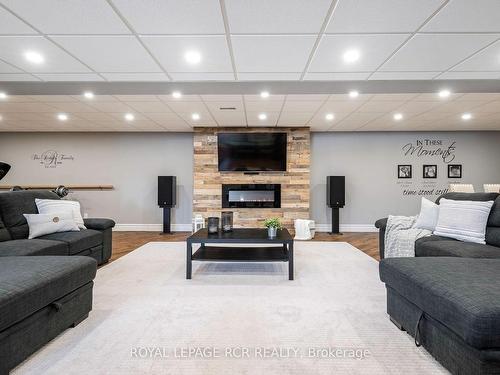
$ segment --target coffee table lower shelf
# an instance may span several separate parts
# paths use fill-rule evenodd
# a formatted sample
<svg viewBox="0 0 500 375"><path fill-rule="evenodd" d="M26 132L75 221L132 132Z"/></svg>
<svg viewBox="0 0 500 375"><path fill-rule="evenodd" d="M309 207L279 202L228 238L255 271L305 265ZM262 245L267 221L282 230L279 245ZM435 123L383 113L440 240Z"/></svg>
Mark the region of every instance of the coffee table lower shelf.
<svg viewBox="0 0 500 375"><path fill-rule="evenodd" d="M195 261L246 262L277 262L281 261L285 262L289 261L288 253L287 250L282 247L245 247L213 246L207 246L205 245L196 250L191 259Z"/></svg>

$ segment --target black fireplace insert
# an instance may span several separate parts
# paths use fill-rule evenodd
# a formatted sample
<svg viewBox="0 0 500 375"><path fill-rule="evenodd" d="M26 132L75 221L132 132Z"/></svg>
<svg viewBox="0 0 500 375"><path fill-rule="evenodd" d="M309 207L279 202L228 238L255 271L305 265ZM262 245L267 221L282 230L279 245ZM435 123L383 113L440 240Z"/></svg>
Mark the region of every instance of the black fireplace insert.
<svg viewBox="0 0 500 375"><path fill-rule="evenodd" d="M222 208L281 208L281 184L224 184L222 187Z"/></svg>

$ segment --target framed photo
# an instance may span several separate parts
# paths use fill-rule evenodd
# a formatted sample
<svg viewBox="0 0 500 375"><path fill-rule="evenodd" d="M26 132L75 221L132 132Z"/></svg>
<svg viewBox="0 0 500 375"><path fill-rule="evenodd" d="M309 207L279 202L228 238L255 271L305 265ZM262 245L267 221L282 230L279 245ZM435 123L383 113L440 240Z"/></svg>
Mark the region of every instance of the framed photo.
<svg viewBox="0 0 500 375"><path fill-rule="evenodd" d="M398 165L398 178L401 179L411 179L412 177L412 165Z"/></svg>
<svg viewBox="0 0 500 375"><path fill-rule="evenodd" d="M423 178L426 179L433 179L437 178L437 165L423 165Z"/></svg>
<svg viewBox="0 0 500 375"><path fill-rule="evenodd" d="M452 164L448 165L448 178L462 178L462 165L456 164Z"/></svg>

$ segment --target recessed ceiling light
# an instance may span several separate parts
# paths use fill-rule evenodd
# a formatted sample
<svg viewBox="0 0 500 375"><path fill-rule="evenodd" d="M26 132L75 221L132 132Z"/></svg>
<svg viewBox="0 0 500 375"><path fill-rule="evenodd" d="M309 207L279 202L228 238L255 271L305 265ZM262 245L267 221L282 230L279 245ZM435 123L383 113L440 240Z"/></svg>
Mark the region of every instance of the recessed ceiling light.
<svg viewBox="0 0 500 375"><path fill-rule="evenodd" d="M94 93L89 91L85 92L83 93L85 94L83 94L86 99L93 99L94 97Z"/></svg>
<svg viewBox="0 0 500 375"><path fill-rule="evenodd" d="M333 113L329 113L325 115L325 119L329 121L333 120L335 116L334 115Z"/></svg>
<svg viewBox="0 0 500 375"><path fill-rule="evenodd" d="M58 120L63 121L67 121L68 119L68 115L64 113L61 113L57 115Z"/></svg>
<svg viewBox="0 0 500 375"><path fill-rule="evenodd" d="M197 113L193 113L191 116L192 120L196 121L200 120L200 115Z"/></svg>
<svg viewBox="0 0 500 375"><path fill-rule="evenodd" d="M395 113L393 116L393 119L397 121L402 120L403 118L403 114L399 113Z"/></svg>
<svg viewBox="0 0 500 375"><path fill-rule="evenodd" d="M264 91L260 93L261 98L268 98L270 96L269 92L265 91Z"/></svg>
<svg viewBox="0 0 500 375"><path fill-rule="evenodd" d="M355 98L359 96L359 92L357 91L351 91L350 90L349 95L351 98Z"/></svg>
<svg viewBox="0 0 500 375"><path fill-rule="evenodd" d="M359 50L355 49L349 49L351 50L347 50L343 55L343 58L346 63L350 63L355 62L360 59L360 54Z"/></svg>
<svg viewBox="0 0 500 375"><path fill-rule="evenodd" d="M124 116L125 120L128 121L132 121L136 118L135 117L132 113L126 113Z"/></svg>
<svg viewBox="0 0 500 375"><path fill-rule="evenodd" d="M442 90L438 93L439 97L444 98L448 98L451 94L452 93L448 90Z"/></svg>
<svg viewBox="0 0 500 375"><path fill-rule="evenodd" d="M182 97L182 96L181 92L177 91L175 91L172 93L172 97L176 99L178 99Z"/></svg>
<svg viewBox="0 0 500 375"><path fill-rule="evenodd" d="M263 113L262 113L258 115L258 119L262 121L266 120L267 118L267 114Z"/></svg>
<svg viewBox="0 0 500 375"><path fill-rule="evenodd" d="M461 118L466 121L472 119L472 114L470 113L465 113L463 114L462 114Z"/></svg>
<svg viewBox="0 0 500 375"><path fill-rule="evenodd" d="M26 51L24 55L27 60L32 63L37 64L42 64L45 60L43 56L39 53L34 51Z"/></svg>
<svg viewBox="0 0 500 375"><path fill-rule="evenodd" d="M7 94L4 92L0 92L0 99L4 100L7 99Z"/></svg>
<svg viewBox="0 0 500 375"><path fill-rule="evenodd" d="M185 53L185 57L186 61L190 64L198 64L201 60L201 55L199 52L195 51L189 51Z"/></svg>

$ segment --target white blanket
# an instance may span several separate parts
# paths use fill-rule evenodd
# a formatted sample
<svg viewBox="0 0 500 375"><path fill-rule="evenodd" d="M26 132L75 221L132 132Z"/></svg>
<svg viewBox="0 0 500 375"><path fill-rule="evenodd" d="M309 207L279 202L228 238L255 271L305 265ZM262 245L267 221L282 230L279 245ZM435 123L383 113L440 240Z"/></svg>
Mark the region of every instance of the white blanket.
<svg viewBox="0 0 500 375"><path fill-rule="evenodd" d="M415 241L422 237L429 236L432 232L428 230L415 228L414 225L417 219L417 216L394 216L390 215L388 218L385 235L385 250L384 254L385 258L398 257L415 257Z"/></svg>

